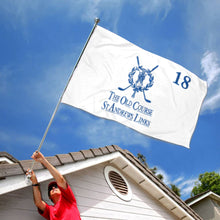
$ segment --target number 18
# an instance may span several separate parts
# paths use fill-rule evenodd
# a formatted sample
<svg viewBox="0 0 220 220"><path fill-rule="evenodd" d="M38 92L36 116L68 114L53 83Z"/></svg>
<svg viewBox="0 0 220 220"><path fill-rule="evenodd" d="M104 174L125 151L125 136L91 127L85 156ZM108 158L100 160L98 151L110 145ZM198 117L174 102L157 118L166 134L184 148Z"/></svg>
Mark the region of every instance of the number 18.
<svg viewBox="0 0 220 220"><path fill-rule="evenodd" d="M191 83L191 78L188 76L184 76L183 78L183 82L181 83L181 87L184 89L188 89L189 85L190 81ZM175 81L173 83L177 84L178 85L179 85L180 75L181 77L181 72L177 72L177 76Z"/></svg>

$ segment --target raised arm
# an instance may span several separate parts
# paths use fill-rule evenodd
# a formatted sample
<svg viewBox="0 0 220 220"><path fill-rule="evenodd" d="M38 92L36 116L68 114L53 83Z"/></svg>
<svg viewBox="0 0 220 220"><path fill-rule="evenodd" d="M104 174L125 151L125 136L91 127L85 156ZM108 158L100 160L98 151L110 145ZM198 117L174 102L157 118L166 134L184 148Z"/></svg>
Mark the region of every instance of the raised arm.
<svg viewBox="0 0 220 220"><path fill-rule="evenodd" d="M46 207L46 204L42 199L40 188L40 186L38 182L35 174L34 171L27 170L27 171L26 175L31 174L30 180L32 181L33 192L34 202L37 207L38 207L43 213Z"/></svg>
<svg viewBox="0 0 220 220"><path fill-rule="evenodd" d="M65 179L53 165L51 165L41 152L36 151L36 152L33 153L32 157L35 161L39 162L46 167L51 174L54 178L58 185L64 189L68 188L67 187L67 184Z"/></svg>

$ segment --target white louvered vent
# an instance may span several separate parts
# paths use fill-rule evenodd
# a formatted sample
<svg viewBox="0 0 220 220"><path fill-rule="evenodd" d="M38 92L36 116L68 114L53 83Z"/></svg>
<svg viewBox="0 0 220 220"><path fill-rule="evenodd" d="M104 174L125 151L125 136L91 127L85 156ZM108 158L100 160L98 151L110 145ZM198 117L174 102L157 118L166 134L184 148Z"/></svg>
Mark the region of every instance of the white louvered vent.
<svg viewBox="0 0 220 220"><path fill-rule="evenodd" d="M104 172L105 178L108 184L114 193L120 198L126 201L130 201L132 196L132 193L128 183L122 174L115 168L110 166L106 166L104 170Z"/></svg>
<svg viewBox="0 0 220 220"><path fill-rule="evenodd" d="M114 171L110 171L109 174L109 178L112 184L118 192L124 195L126 195L128 192L128 188L126 183L123 179L118 173Z"/></svg>

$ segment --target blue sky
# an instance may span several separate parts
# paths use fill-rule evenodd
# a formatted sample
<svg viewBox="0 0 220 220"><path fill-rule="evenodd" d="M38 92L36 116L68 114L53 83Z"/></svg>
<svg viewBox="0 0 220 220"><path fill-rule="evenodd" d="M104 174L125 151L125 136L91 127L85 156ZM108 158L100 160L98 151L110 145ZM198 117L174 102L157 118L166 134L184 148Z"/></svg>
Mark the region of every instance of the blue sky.
<svg viewBox="0 0 220 220"><path fill-rule="evenodd" d="M94 23L94 18L98 16L101 20L99 25L117 34L144 49L173 61L185 67L208 83L208 93L204 101L197 125L191 141L191 148L189 149L147 137L115 122L95 117L80 110L61 104L50 129L42 148L42 152L47 156L114 144L130 151L136 156L138 152L144 154L150 167L157 166L159 170L165 177L165 183L175 183L181 190L183 199L188 198L194 183L201 173L212 171L220 173L219 157L220 99L220 13L220 2L216 0L211 1L205 0L184 1L166 0L108 0L48 1L38 0L34 1L22 0L2 0L0 6L0 123L0 150L8 152L18 159L29 159L33 151L37 149L50 118Z"/></svg>

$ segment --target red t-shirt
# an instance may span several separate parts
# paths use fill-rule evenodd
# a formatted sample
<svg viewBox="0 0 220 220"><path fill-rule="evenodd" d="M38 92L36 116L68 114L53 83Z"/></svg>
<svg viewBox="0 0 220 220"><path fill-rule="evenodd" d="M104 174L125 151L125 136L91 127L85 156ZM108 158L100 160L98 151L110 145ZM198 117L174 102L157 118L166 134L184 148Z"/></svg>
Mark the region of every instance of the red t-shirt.
<svg viewBox="0 0 220 220"><path fill-rule="evenodd" d="M67 189L65 190L62 188L58 186L61 192L61 196L58 202L54 205L53 206L51 205L46 204L46 207L44 212L41 212L39 209L39 212L42 216L48 220L81 220L79 210L78 210L75 197L69 185L67 185Z"/></svg>

